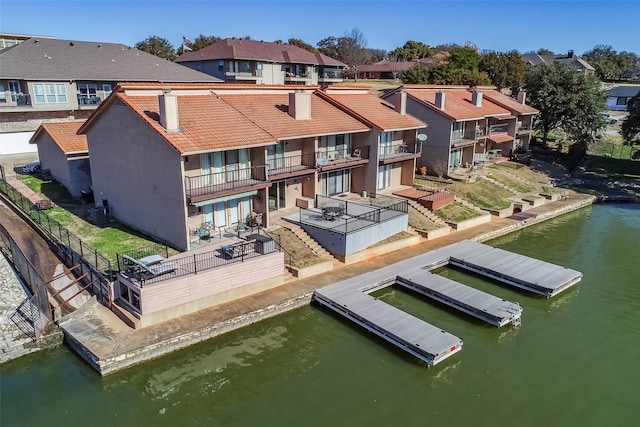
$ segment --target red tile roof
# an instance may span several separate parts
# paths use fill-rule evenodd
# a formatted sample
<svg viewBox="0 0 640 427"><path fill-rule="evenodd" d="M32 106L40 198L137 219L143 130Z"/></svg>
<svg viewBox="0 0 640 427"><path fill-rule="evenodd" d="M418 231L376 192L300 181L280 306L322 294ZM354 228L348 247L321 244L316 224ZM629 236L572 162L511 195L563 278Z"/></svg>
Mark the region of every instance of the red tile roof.
<svg viewBox="0 0 640 427"><path fill-rule="evenodd" d="M374 126L384 131L410 129L416 129L426 127L425 123L407 114L401 114L395 111L394 106L370 93L337 93L333 92L329 94L323 94L321 95L341 105L349 111Z"/></svg>
<svg viewBox="0 0 640 427"><path fill-rule="evenodd" d="M176 63L208 60L233 59L276 62L279 63L313 64L342 67L346 67L346 64L322 54L308 51L297 46L286 43L280 43L241 39L228 38L212 44L202 49L192 52L186 52L176 59Z"/></svg>
<svg viewBox="0 0 640 427"><path fill-rule="evenodd" d="M483 99L480 107L476 107L472 102L472 93L464 86L418 86L408 85L404 87L407 95L435 110L456 121L465 120L480 119L489 116L509 115L510 111L492 102L488 99ZM435 104L436 93L445 92L445 98L444 109L437 108Z"/></svg>
<svg viewBox="0 0 640 427"><path fill-rule="evenodd" d="M316 93L311 95L311 119L305 120L297 120L288 114L289 92L280 91L269 94L226 94L222 91L218 93L220 98L278 139L288 139L329 134L336 134L369 131L369 127L342 110L334 106Z"/></svg>
<svg viewBox="0 0 640 427"><path fill-rule="evenodd" d="M528 105L523 104L512 98L508 96L503 94L495 89L487 90L482 89L485 98L489 99L493 102L519 115L537 114L540 111Z"/></svg>
<svg viewBox="0 0 640 427"><path fill-rule="evenodd" d="M88 149L86 135L78 135L77 132L80 127L83 123L83 121L77 121L75 122L52 122L40 124L41 126L31 139L31 143L36 143L38 136L41 132L46 132L54 141L63 153L67 154L88 153Z"/></svg>
<svg viewBox="0 0 640 427"><path fill-rule="evenodd" d="M183 131L174 133L166 132L159 122L159 105L158 96L148 96L126 95L121 92L116 95L129 106L176 149L181 154L209 151L214 151L240 147L247 147L264 145L275 142L276 138L258 126L245 116L233 108L214 94L178 96L179 126Z"/></svg>

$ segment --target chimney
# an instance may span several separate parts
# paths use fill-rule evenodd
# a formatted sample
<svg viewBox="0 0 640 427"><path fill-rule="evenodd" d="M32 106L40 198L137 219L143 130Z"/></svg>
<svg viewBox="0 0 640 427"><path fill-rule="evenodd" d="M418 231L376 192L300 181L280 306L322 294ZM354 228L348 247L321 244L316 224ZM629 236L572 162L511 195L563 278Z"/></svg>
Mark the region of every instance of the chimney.
<svg viewBox="0 0 640 427"><path fill-rule="evenodd" d="M526 101L526 92L522 91L519 91L517 95L517 99L518 103L522 104L524 105Z"/></svg>
<svg viewBox="0 0 640 427"><path fill-rule="evenodd" d="M394 99L395 111L405 116L406 112L407 96L405 90L404 92L404 88L402 88L394 94Z"/></svg>
<svg viewBox="0 0 640 427"><path fill-rule="evenodd" d="M445 106L445 92L440 91L436 93L435 100L435 104L439 109L443 110Z"/></svg>
<svg viewBox="0 0 640 427"><path fill-rule="evenodd" d="M179 132L178 107L177 96L170 93L171 89L163 89L163 94L158 96L159 100L160 124L164 127L167 132Z"/></svg>
<svg viewBox="0 0 640 427"><path fill-rule="evenodd" d="M311 119L311 99L312 93L309 91L306 92L301 90L298 90L289 94L289 104L288 111L290 116L297 120L306 120Z"/></svg>
<svg viewBox="0 0 640 427"><path fill-rule="evenodd" d="M573 58L574 56L574 50L569 50L568 53L567 57L569 58Z"/></svg>
<svg viewBox="0 0 640 427"><path fill-rule="evenodd" d="M482 106L483 94L482 92L477 90L473 90L472 93L472 105L473 103L476 107L480 107Z"/></svg>

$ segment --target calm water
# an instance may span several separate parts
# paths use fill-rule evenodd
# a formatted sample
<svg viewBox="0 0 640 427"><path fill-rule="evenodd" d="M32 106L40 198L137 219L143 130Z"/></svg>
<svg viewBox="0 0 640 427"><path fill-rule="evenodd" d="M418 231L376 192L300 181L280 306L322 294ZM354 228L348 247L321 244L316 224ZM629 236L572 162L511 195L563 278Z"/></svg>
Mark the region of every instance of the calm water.
<svg viewBox="0 0 640 427"><path fill-rule="evenodd" d="M54 426L317 426L412 425L471 426L498 425L533 426L640 426L640 205L596 205L494 241L493 245L582 271L585 277L574 288L550 300L502 287L448 268L441 273L523 305L523 324L517 331L506 327L497 329L394 288L383 289L377 296L464 339L463 351L442 363L430 368L318 307L307 307L189 349L103 379L65 347L23 358L2 366L0 377L1 427L49 425Z"/></svg>

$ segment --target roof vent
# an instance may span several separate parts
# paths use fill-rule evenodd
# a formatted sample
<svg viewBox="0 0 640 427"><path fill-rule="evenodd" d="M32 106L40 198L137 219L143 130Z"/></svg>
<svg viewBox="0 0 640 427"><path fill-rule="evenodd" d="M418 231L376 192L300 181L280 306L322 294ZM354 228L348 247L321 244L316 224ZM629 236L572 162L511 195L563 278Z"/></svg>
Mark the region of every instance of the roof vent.
<svg viewBox="0 0 640 427"><path fill-rule="evenodd" d="M75 45L73 44L75 43L71 42L70 41L69 46L73 47Z"/></svg>

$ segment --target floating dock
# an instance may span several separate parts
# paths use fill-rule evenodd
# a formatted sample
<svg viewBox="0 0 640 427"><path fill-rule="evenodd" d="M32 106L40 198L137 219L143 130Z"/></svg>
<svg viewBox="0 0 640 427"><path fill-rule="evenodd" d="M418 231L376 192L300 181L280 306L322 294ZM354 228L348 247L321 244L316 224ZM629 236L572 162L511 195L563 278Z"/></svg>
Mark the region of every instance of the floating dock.
<svg viewBox="0 0 640 427"><path fill-rule="evenodd" d="M567 289L581 280L582 276L580 272L543 261L471 241L466 240L447 247L448 264L464 269L509 285L542 295L550 298Z"/></svg>
<svg viewBox="0 0 640 427"><path fill-rule="evenodd" d="M454 281L441 276L423 271L419 274L397 276L396 284L400 285L473 316L490 324L501 327L511 322L515 326L519 326L522 312L522 308L518 303L510 302L487 293Z"/></svg>
<svg viewBox="0 0 640 427"><path fill-rule="evenodd" d="M463 340L413 316L361 292L333 286L314 292L314 300L351 320L371 332L422 360L429 365L434 365L462 350Z"/></svg>
<svg viewBox="0 0 640 427"><path fill-rule="evenodd" d="M462 339L372 297L367 294L394 284L408 288L499 327L511 322L515 326L519 325L522 312L521 306L430 272L430 270L450 264L498 281L549 297L556 295L581 280L583 273L472 241L463 241L317 290L313 293L313 300L331 309L431 365L438 363L462 349Z"/></svg>

